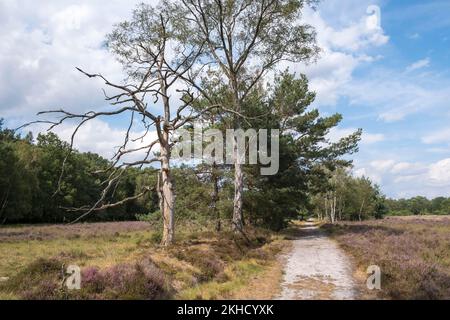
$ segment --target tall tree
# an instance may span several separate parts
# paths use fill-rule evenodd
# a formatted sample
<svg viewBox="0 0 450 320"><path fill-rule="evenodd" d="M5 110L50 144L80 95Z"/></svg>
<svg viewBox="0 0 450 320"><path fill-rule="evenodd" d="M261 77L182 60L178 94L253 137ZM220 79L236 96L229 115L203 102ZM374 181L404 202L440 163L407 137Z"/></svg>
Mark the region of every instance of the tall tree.
<svg viewBox="0 0 450 320"><path fill-rule="evenodd" d="M267 90L261 88L259 94L253 94L254 99L263 99L259 104L253 103L253 114L268 113L266 117L251 121L253 126L257 128L274 128L280 131L280 144L279 148L280 158L279 172L272 176L261 176L258 170L248 168L249 181L249 201L245 201L248 210L256 219L260 219L267 225L275 229L282 229L288 220L297 217L299 213L309 209L309 199L320 190L326 190L329 182L329 172L339 166L350 165L350 161L344 160L343 156L351 154L357 151L361 134L360 130L335 142L331 141L328 136L330 130L340 123L342 116L337 114L326 117L320 115L319 111L310 107L315 98L315 93L310 91L307 78L303 75L298 77L286 71L277 75L273 85Z"/></svg>
<svg viewBox="0 0 450 320"><path fill-rule="evenodd" d="M315 57L319 50L316 45L314 29L310 25L301 24L301 12L305 5L315 3L313 0L182 0L170 3L172 16L176 17L178 29L185 31L180 34L180 41L186 46L196 45L201 49L200 64L195 73L183 75L184 79L190 82L205 98L209 98L208 94L202 89L202 84L197 75L212 69L221 73L224 84L228 87L229 93L226 103L234 113L233 129L240 129L242 125L242 117L245 113L246 102L253 88L272 70L282 61L308 61ZM235 189L233 219L233 228L237 231L242 231L243 223L243 208L244 174L241 161L242 155L238 154L236 138L234 144L234 179ZM205 70L205 66L209 66L209 70Z"/></svg>
<svg viewBox="0 0 450 320"><path fill-rule="evenodd" d="M108 117L128 115L129 121L122 145L116 151L110 167L104 171L108 177L101 183L104 187L98 200L89 208L79 208L83 213L75 221L79 220L94 212L116 207L145 195L154 188L150 185L143 186L139 194L114 202L107 202L108 196L116 190L128 168L145 166L157 163L160 167L156 189L159 196L160 209L163 219L163 232L162 245L170 245L174 240L174 228L175 196L171 170L171 152L175 142L170 139L174 132L201 115L189 112L196 98L189 88L180 85L180 81L190 70L193 64L201 53L201 48L191 43L189 52L172 50L173 39L177 38L178 27L171 17L169 7L161 5L156 8L142 3L133 12L131 20L119 23L111 34L107 35L107 46L122 64L128 76L123 82L117 83L109 80L104 75L97 73L89 73L77 68L82 73L88 77L102 80L111 93L104 92L106 101L110 104L111 109L106 111L92 111L81 114L76 114L63 110L41 112L40 114L61 116L59 120L39 121L51 124L50 130L68 120L79 120L71 137L70 150L72 148L76 134L84 124L100 117ZM156 139L142 144L140 147L132 147L133 142L147 140L151 130L156 130ZM145 133L138 137L133 137L131 132L137 128ZM172 97L178 89L181 102L174 102ZM159 146L159 150L155 153L155 146ZM140 160L132 160L134 155ZM210 109L218 107L212 105ZM208 112L208 108L202 111ZM64 166L68 161L64 160Z"/></svg>

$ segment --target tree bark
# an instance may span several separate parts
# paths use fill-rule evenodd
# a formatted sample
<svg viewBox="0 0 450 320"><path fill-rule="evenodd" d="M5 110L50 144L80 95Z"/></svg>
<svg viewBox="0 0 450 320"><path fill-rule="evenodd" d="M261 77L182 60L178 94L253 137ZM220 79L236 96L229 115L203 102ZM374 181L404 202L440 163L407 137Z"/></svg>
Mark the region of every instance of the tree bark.
<svg viewBox="0 0 450 320"><path fill-rule="evenodd" d="M161 188L160 197L160 208L163 219L163 233L161 245L168 246L172 244L174 240L174 236L175 232L174 227L174 210L175 198L173 184L171 175L170 166L168 144L163 146L165 147L161 147L161 154L162 160L160 188Z"/></svg>
<svg viewBox="0 0 450 320"><path fill-rule="evenodd" d="M234 199L233 222L233 230L239 232L243 230L243 216L242 212L243 204L243 174L242 165L239 163L235 163L235 177L234 181L235 193Z"/></svg>
<svg viewBox="0 0 450 320"><path fill-rule="evenodd" d="M333 195L333 224L336 223L336 211L337 203L336 192L334 192Z"/></svg>
<svg viewBox="0 0 450 320"><path fill-rule="evenodd" d="M359 221L362 221L362 214L365 202L365 199L363 199L360 209L359 216Z"/></svg>
<svg viewBox="0 0 450 320"><path fill-rule="evenodd" d="M234 193L233 212L232 227L234 232L239 233L243 232L243 199L244 181L244 177L242 165L242 156L245 160L245 155L240 155L239 152L237 137L234 137L233 141L234 145L233 147L234 153L234 166L235 170L234 183L235 195ZM237 112L241 112L241 104L239 98L239 90L237 82L237 76L238 75L234 74L231 79L230 84L234 92L234 107ZM238 116L236 116L235 121L234 129L241 130L241 122Z"/></svg>
<svg viewBox="0 0 450 320"><path fill-rule="evenodd" d="M213 190L211 196L211 204L212 214L214 218L215 220L216 218L216 231L219 232L221 231L221 226L220 213L218 209L217 208L217 204L219 196L219 178L217 172L217 165L214 161L212 168L212 174Z"/></svg>
<svg viewBox="0 0 450 320"><path fill-rule="evenodd" d="M5 209L8 203L8 200L11 187L12 186L8 185L8 188L0 209L0 218L2 217L3 213L3 212ZM4 222L2 224L6 221L7 217L5 217Z"/></svg>

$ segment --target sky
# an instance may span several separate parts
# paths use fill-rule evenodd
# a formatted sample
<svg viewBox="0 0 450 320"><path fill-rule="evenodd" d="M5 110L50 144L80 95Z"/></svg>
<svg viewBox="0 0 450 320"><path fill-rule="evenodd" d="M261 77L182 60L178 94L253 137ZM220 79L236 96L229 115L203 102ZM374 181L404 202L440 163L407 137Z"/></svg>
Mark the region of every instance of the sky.
<svg viewBox="0 0 450 320"><path fill-rule="evenodd" d="M428 197L450 196L450 14L450 0L323 0L315 10L306 9L302 20L316 28L321 53L318 62L311 65L295 64L279 66L308 76L312 90L316 91L317 98L313 106L326 115L338 112L345 116L341 125L330 133L330 139L337 139L362 127L364 131L359 153L354 156L354 175L370 177L388 197L399 198L420 195ZM129 18L135 0L90 1L50 0L0 0L0 118L4 118L8 127L14 128L28 121L35 120L38 111L62 108L76 112L107 109L101 89L102 84L81 76L74 68L79 67L91 72L99 72L118 82L124 77L121 67L103 45L104 37L112 28L113 24ZM120 118L113 121L97 120L83 128L75 142L75 147L82 151L92 151L111 158L115 146L119 146L127 123ZM73 124L66 124L56 131L64 140L69 138ZM45 129L41 125L30 128L35 134Z"/></svg>

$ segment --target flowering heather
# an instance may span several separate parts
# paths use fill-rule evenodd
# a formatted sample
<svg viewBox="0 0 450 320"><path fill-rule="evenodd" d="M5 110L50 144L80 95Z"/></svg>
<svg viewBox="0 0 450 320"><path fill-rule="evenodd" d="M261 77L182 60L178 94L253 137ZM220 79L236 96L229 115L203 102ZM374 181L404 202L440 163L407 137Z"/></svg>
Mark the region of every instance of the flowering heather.
<svg viewBox="0 0 450 320"><path fill-rule="evenodd" d="M117 222L95 223L83 223L71 225L48 225L32 226L10 227L0 227L0 242L28 241L33 240L48 240L65 238L69 239L111 235L119 233L125 233L137 231L149 230L149 224L145 222L133 221L129 222Z"/></svg>
<svg viewBox="0 0 450 320"><path fill-rule="evenodd" d="M151 300L169 298L171 290L167 284L163 272L159 269L150 261L144 261L133 265L127 264L120 264L101 271L92 267L87 268L82 271L82 290L80 293L82 299L136 299Z"/></svg>
<svg viewBox="0 0 450 320"><path fill-rule="evenodd" d="M162 271L155 266L151 261L147 260L133 264L119 264L103 270L93 267L88 267L82 270L81 277L81 291L68 291L63 284L62 271L65 264L64 261L55 259L38 259L6 283L5 283L1 289L13 292L23 299L32 300L89 299L117 299L122 300L126 299L147 300L170 298L171 292L170 288Z"/></svg>
<svg viewBox="0 0 450 320"><path fill-rule="evenodd" d="M341 223L335 226L328 225L324 226L342 246L346 250L354 257L360 267L364 270L371 265L377 265L381 267L382 273L382 290L379 297L398 299L450 299L450 218L444 217L419 217L399 218L395 217L377 221L357 222L349 222Z"/></svg>

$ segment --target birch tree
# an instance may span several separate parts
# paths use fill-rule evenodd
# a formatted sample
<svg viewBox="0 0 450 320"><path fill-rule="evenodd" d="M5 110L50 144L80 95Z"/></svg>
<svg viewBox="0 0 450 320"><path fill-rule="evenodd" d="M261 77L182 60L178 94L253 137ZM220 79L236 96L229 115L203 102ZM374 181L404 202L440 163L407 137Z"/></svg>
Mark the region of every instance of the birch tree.
<svg viewBox="0 0 450 320"><path fill-rule="evenodd" d="M314 4L313 0L181 0L172 3L172 14L177 17L179 28L185 31L181 39L186 44L195 44L202 47L202 64L197 72L202 72L206 66L222 73L223 82L228 86L230 95L230 103L229 108L236 112L233 123L233 129L241 129L243 119L238 114L245 114L245 102L252 89L272 70L282 61L291 61L296 62L309 61L317 56L318 50L315 40L315 31L311 26L301 23L301 12L305 5ZM234 185L235 189L233 217L233 228L237 231L242 231L243 223L243 202L244 176L241 157L235 147L234 156ZM185 77L202 93L201 83L192 78Z"/></svg>

